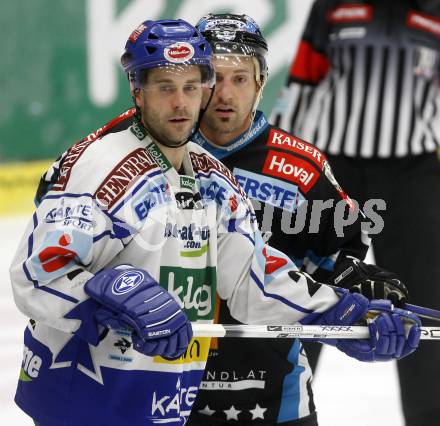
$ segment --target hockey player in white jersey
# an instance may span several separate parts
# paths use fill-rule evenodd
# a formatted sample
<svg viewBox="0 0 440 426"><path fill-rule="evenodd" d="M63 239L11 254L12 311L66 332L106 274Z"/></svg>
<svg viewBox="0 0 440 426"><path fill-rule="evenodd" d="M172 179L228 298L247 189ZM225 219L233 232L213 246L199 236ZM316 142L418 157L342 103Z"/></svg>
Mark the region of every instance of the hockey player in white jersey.
<svg viewBox="0 0 440 426"><path fill-rule="evenodd" d="M130 127L122 130L114 127L102 137L91 136L71 147L45 174L50 182L26 230L11 267L11 276L16 304L31 319L25 331L23 363L15 401L39 426L140 426L158 424L183 425L191 410L204 369L209 347L209 339L192 338L191 322L213 322L215 294L227 301L232 315L241 322L271 324L286 323L353 325L362 322L373 310L376 316L369 324L371 338L361 341L338 340L331 342L349 355L364 361L385 360L407 356L417 347L420 335L419 320L413 314L393 308L389 301L369 301L359 294L338 293L300 273L286 256L264 244L260 236L251 204L229 170L202 148L188 141L196 130L201 108L208 97L214 78L209 45L195 28L182 20L144 21L129 37L121 61L129 80L137 111L136 119ZM410 323L409 333L405 333L404 323Z"/></svg>

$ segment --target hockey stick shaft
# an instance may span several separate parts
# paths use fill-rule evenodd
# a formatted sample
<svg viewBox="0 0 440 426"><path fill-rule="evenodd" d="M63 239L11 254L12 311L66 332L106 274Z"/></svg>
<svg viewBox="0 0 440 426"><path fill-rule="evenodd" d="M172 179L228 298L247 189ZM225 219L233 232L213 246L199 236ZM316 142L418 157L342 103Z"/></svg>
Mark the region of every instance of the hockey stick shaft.
<svg viewBox="0 0 440 426"><path fill-rule="evenodd" d="M402 308L402 309L410 311L418 316L422 318L428 319L436 321L440 321L440 311L430 308L420 306L407 303L406 302ZM334 289L339 289L341 288L327 283L325 285Z"/></svg>
<svg viewBox="0 0 440 426"><path fill-rule="evenodd" d="M362 339L369 338L368 326L331 326L309 325L281 325L277 326L257 325L240 325L206 324L192 323L193 332L195 337L228 337L251 338L302 338L325 339ZM440 327L421 327L421 339L426 340L440 340Z"/></svg>
<svg viewBox="0 0 440 426"><path fill-rule="evenodd" d="M435 309L420 306L407 303L406 302L402 308L405 310L411 311L413 313L422 318L428 319L436 321L440 321L440 311ZM340 289L339 287L328 284L324 284L330 287L336 289Z"/></svg>
<svg viewBox="0 0 440 426"><path fill-rule="evenodd" d="M406 303L404 306L404 309L412 312L418 316L424 318L437 321L440 321L440 311L433 309Z"/></svg>

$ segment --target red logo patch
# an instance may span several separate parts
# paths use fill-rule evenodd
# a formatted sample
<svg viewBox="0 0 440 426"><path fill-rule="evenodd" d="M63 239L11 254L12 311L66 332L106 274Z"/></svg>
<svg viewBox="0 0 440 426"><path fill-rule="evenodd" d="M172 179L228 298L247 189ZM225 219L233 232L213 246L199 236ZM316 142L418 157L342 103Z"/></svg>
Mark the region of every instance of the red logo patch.
<svg viewBox="0 0 440 426"><path fill-rule="evenodd" d="M373 15L373 11L371 6L368 5L354 4L352 5L346 5L338 7L329 12L328 17L328 21L335 24L339 23L358 22L368 22L372 20Z"/></svg>
<svg viewBox="0 0 440 426"><path fill-rule="evenodd" d="M179 58L183 58L189 55L190 54L190 50L189 48L185 46L180 46L182 47L177 47L169 50L168 53L170 57L174 59Z"/></svg>
<svg viewBox="0 0 440 426"><path fill-rule="evenodd" d="M129 40L134 43L136 42L138 38L147 27L143 24L140 24L131 34L129 37Z"/></svg>
<svg viewBox="0 0 440 426"><path fill-rule="evenodd" d="M59 244L63 246L66 246L70 244L71 242L71 236L67 234L63 234L60 238L59 240Z"/></svg>
<svg viewBox="0 0 440 426"><path fill-rule="evenodd" d="M303 193L306 193L314 186L320 175L316 169L307 162L287 153L270 150L266 158L263 168L263 173L287 180L296 184L300 188Z"/></svg>
<svg viewBox="0 0 440 426"><path fill-rule="evenodd" d="M407 25L412 28L418 29L419 30L423 30L431 33L440 38L440 19L425 14L417 13L419 12L409 11L407 18Z"/></svg>
<svg viewBox="0 0 440 426"><path fill-rule="evenodd" d="M235 196L236 195L232 195L229 199L229 206L231 210L231 212L235 212L237 210L238 204L237 200Z"/></svg>
<svg viewBox="0 0 440 426"><path fill-rule="evenodd" d="M326 158L324 154L318 149L314 146L302 140L291 135L276 129L271 129L267 143L268 146L276 147L280 148L284 148L288 150L299 154L308 158L316 164L317 164L320 169L323 169Z"/></svg>
<svg viewBox="0 0 440 426"><path fill-rule="evenodd" d="M267 254L267 250L265 247L263 250L263 254L266 259L265 272L267 274L271 274L280 268L286 265L287 263L287 259Z"/></svg>
<svg viewBox="0 0 440 426"><path fill-rule="evenodd" d="M63 268L69 263L77 256L76 252L66 249L62 247L52 246L54 247L48 247L41 251L38 256L40 261L42 265L43 270L48 273L56 271Z"/></svg>
<svg viewBox="0 0 440 426"><path fill-rule="evenodd" d="M169 46L164 49L164 56L169 62L176 63L182 63L190 60L194 55L194 50L193 46L189 43L185 42L179 42L173 44Z"/></svg>

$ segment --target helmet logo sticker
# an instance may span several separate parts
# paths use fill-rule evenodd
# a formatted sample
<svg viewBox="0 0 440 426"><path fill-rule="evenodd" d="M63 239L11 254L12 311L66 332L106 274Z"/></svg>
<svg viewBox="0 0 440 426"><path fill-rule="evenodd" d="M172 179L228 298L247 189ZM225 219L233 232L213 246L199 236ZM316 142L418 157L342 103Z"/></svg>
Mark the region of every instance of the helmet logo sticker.
<svg viewBox="0 0 440 426"><path fill-rule="evenodd" d="M220 38L218 39L228 42L226 41L234 40L236 36L236 31L225 30L223 31L218 31L217 34L217 38Z"/></svg>
<svg viewBox="0 0 440 426"><path fill-rule="evenodd" d="M135 43L138 38L147 27L146 26L144 23L142 23L133 31L129 37L129 40L134 43Z"/></svg>
<svg viewBox="0 0 440 426"><path fill-rule="evenodd" d="M190 60L194 55L194 50L193 46L189 43L185 42L178 42L168 46L164 50L164 56L169 62L174 63L182 63Z"/></svg>
<svg viewBox="0 0 440 426"><path fill-rule="evenodd" d="M216 19L208 22L203 30L205 31L208 30L216 30L218 26L230 26L236 29L242 30L246 27L245 23L238 20L232 19Z"/></svg>

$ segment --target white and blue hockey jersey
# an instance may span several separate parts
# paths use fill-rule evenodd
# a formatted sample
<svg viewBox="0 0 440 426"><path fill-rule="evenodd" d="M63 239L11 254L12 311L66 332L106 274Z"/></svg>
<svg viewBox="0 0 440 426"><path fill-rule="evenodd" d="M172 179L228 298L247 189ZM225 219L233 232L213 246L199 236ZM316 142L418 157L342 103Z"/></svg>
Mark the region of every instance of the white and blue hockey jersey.
<svg viewBox="0 0 440 426"><path fill-rule="evenodd" d="M71 147L45 175L50 184L27 228L11 267L11 276L16 304L31 319L25 331L23 364L16 396L17 404L43 426L117 426L126 425L135 426L159 424L182 425L189 414L201 380L209 349L209 338L194 338L182 358L172 361L159 357L148 357L133 350L130 334L125 331L101 330L93 319L94 305L83 290L85 282L102 268L125 264L145 269L175 297L193 322L213 322L216 295L227 301L232 315L243 323L292 324L323 312L336 303L338 298L331 288L313 283L304 275L287 273L297 269L287 257L264 244L260 236L251 204L228 169L199 146L189 143L186 147L182 170L176 171L137 122L128 129L110 133L99 139L94 134Z"/></svg>

